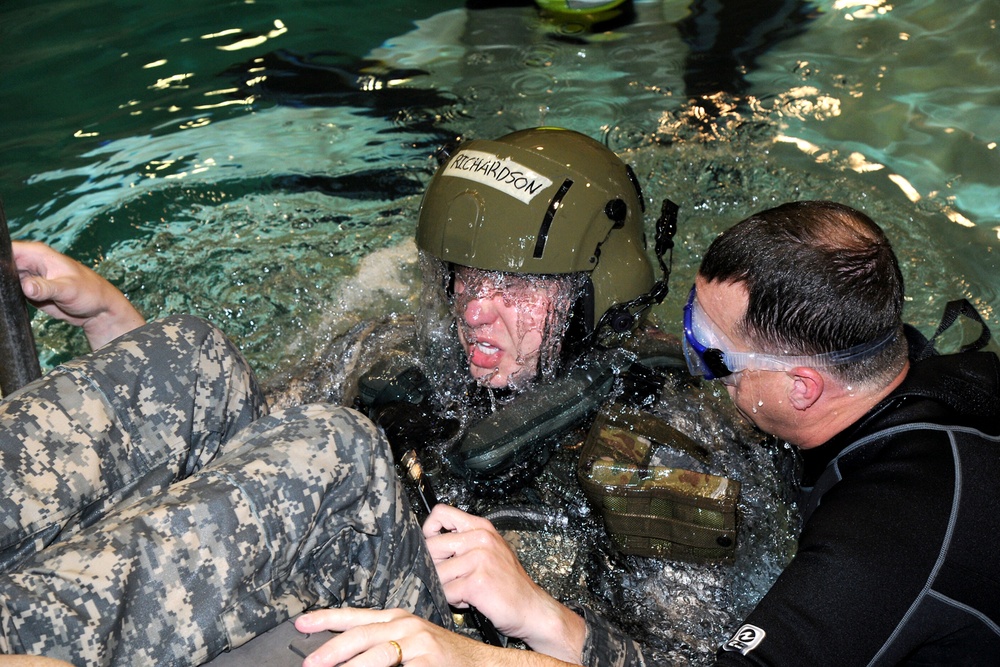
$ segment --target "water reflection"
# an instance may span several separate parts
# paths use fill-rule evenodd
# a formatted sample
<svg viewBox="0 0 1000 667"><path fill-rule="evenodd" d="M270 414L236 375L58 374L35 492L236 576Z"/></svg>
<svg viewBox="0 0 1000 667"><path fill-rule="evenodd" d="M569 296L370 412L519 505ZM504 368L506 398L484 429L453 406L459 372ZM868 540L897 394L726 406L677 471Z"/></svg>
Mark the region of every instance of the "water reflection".
<svg viewBox="0 0 1000 667"><path fill-rule="evenodd" d="M996 32L986 3L951 9L929 2L896 7L881 3L777 3L773 9L789 19L778 28L762 13L742 26L746 3L636 2L634 21L594 40L557 40L532 4L440 12L361 57L319 50L275 49L228 68L202 89L252 101L252 113L221 116L213 109L191 116L182 132L158 130L106 142L81 156L78 166L35 173L28 181L34 191L56 193L36 206L32 219L15 221L21 234L47 240L89 262L104 256L108 272L135 274L129 293L155 315L167 309L160 290L175 294L173 303L216 318L247 344L265 373L283 353L280 343L263 333L267 325L320 327L321 309L282 295L282 308L249 309L236 284L225 299L208 273L191 255L171 257L162 248L212 245L236 232L242 244L270 236L243 229L244 223L287 229L290 244L301 212L331 210L350 222L343 229L393 229L357 238L354 250L359 256L393 246L407 236L434 148L456 137L493 137L524 126L547 124L571 126L602 139L635 163L652 201L668 196L683 204L679 281L687 281L702 249L718 230L752 210L793 197L835 198L866 210L888 227L901 250L913 295L910 316L918 325L932 326L943 299L967 295L989 314L1000 301L993 225L1000 220L995 142L1000 129L993 113L998 92L966 81L980 75L967 59L988 70L1000 67L986 47ZM250 273L261 265L254 257L273 253L262 242L214 267L218 276ZM335 294L358 258L313 281L317 290ZM945 78L968 89L969 104L946 104L958 85L938 89ZM740 44L728 57L716 31ZM667 323L680 304L668 302L659 312ZM937 53L951 53L963 67L952 67ZM695 98L691 85L716 80Z"/></svg>
<svg viewBox="0 0 1000 667"><path fill-rule="evenodd" d="M672 293L653 315L675 333L685 285L690 284L701 253L717 232L750 212L793 198L831 198L861 208L886 227L897 249L910 293L906 317L929 333L947 300L967 296L993 324L1000 304L996 234L1000 233L1000 125L995 3L911 2L896 6L877 0L839 0L832 2L636 2L633 21L597 38L557 36L531 3L429 12L411 31L397 28L379 48L329 53L331 30L291 45L302 29L270 35L273 17L240 17L258 29L224 35L220 17L191 13L200 25L174 25L162 36L157 21L128 33L132 61L164 66L126 69L115 90L99 89L94 106L81 113L78 98L45 104L68 109L77 138L60 160L31 162L17 226L21 235L46 240L98 266L150 316L188 311L213 319L237 340L265 380L279 377L300 361L329 383L353 352L351 334L390 314L413 314L418 283L411 235L421 192L433 168L432 150L454 137L494 137L531 124L567 125L601 138L634 165L650 202L669 197L682 204ZM672 637L679 652L733 621L722 609L738 610L751 599L721 598L727 579L705 575L695 584L686 568L635 562L616 565L603 590L609 602L640 611L628 620L644 633L654 604L673 610ZM36 334L47 366L82 351L82 340L69 329L36 318ZM72 135L40 127L9 163L23 165L37 142L41 152ZM691 603L709 609L707 618L683 614L664 592L695 590ZM97 81L101 69L77 71L61 60L53 90L70 78ZM762 512L758 531L781 530L788 514ZM350 40L363 14L333 27ZM191 36L212 34L195 49ZM174 68L186 56L198 66ZM310 25L331 18L327 7ZM724 401L708 394L697 401Z"/></svg>
<svg viewBox="0 0 1000 667"><path fill-rule="evenodd" d="M710 98L720 92L738 96L747 93L751 86L746 76L756 68L759 57L789 38L803 34L819 11L814 3L803 0L766 0L750 3L740 0L696 0L690 4L688 16L677 23L680 35L689 50L684 63L684 80L686 94L693 97L706 96Z"/></svg>

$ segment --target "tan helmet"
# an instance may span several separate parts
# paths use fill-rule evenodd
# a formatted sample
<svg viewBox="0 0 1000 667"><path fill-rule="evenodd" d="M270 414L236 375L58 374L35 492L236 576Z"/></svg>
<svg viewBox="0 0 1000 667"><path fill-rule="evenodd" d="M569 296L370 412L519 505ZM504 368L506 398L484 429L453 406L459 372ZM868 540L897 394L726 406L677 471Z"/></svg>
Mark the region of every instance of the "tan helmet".
<svg viewBox="0 0 1000 667"><path fill-rule="evenodd" d="M630 302L649 292L654 285L653 268L646 252L642 213L644 207L638 182L631 169L604 145L580 133L558 128L544 127L513 132L494 141L474 140L459 145L435 174L422 200L416 237L418 248L446 262L487 270L535 274L585 273L589 276L588 303L584 303L585 325L590 332L609 308ZM614 324L619 331L635 325L635 318L623 308L626 320Z"/></svg>

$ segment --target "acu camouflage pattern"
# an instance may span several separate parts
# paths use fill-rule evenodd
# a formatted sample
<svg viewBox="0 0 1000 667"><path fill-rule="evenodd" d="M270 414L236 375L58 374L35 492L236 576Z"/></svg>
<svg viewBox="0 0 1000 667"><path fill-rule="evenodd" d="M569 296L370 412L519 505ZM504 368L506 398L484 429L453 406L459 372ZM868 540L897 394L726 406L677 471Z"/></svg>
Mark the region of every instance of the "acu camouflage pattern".
<svg viewBox="0 0 1000 667"><path fill-rule="evenodd" d="M219 330L195 318L180 315L140 328L91 355L58 368L0 402L0 638L0 652L45 654L80 665L197 665L311 607L335 606L402 607L441 624L449 622L448 608L420 532L407 507L383 438L369 421L351 410L326 404L292 408L270 414L245 360Z"/></svg>
<svg viewBox="0 0 1000 667"><path fill-rule="evenodd" d="M650 655L645 655L639 644L624 635L607 621L582 604L571 603L567 605L585 619L588 629L582 656L582 664L591 667L632 667L663 666L670 663L649 650Z"/></svg>

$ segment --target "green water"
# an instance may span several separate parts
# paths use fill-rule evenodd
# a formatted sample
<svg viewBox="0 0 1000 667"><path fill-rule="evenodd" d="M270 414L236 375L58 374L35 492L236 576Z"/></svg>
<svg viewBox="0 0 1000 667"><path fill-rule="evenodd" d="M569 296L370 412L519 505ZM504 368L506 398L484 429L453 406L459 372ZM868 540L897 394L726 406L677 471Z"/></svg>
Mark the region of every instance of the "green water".
<svg viewBox="0 0 1000 667"><path fill-rule="evenodd" d="M0 80L0 191L14 235L40 239L99 267L151 317L184 309L214 319L236 338L264 377L313 354L324 341L364 319L413 310L416 276L410 239L421 190L433 169L432 149L453 136L492 137L523 126L562 124L601 138L635 164L653 211L665 195L682 204L673 293L656 314L667 328L676 330L681 297L705 245L717 232L750 212L792 198L833 198L861 208L886 227L898 247L909 289L908 318L928 331L948 299L968 296L995 327L1000 297L997 247L1000 230L1000 115L1000 57L996 48L1000 2L887 2L868 0L804 3L809 19L758 53L738 71L746 90L715 95L710 104L689 98L684 76L691 69L693 5L685 2L638 2L636 22L610 33L581 40L573 28L543 21L532 6L468 11L459 2L410 2L379 6L322 2L13 2L0 9L5 58ZM275 52L303 59L327 78L299 78L293 93L245 83L261 70L276 81ZM34 324L44 364L49 365L84 349L79 335L38 317ZM733 51L772 35L763 18Z"/></svg>

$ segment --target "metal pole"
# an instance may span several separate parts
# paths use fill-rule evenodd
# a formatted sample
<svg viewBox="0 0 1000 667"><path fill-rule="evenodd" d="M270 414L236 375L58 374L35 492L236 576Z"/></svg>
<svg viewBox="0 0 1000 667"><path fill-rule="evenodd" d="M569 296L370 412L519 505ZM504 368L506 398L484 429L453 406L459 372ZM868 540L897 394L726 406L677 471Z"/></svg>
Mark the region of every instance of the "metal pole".
<svg viewBox="0 0 1000 667"><path fill-rule="evenodd" d="M27 304L22 292L18 272L13 256L11 238L2 204L0 202L0 392L6 397L25 384L41 376L41 371L31 327Z"/></svg>

